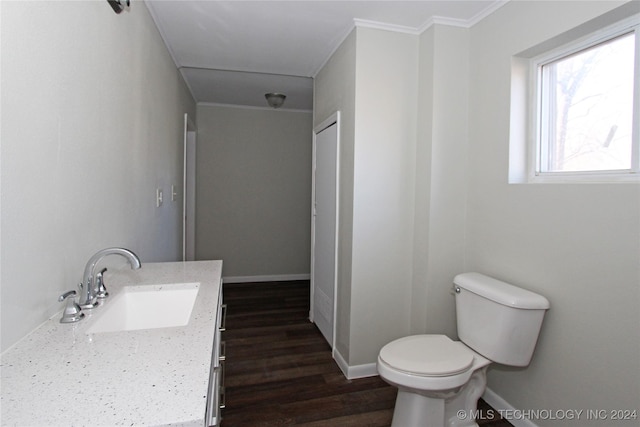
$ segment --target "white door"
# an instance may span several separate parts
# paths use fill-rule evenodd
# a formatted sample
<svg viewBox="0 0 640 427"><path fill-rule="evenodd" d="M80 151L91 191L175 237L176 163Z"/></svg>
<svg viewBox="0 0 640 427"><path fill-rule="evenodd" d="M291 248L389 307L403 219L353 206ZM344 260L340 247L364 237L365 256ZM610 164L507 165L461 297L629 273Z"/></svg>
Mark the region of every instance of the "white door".
<svg viewBox="0 0 640 427"><path fill-rule="evenodd" d="M334 330L336 271L337 187L337 169L338 125L335 121L327 127L323 128L316 134L314 145L314 196L312 236L312 296L311 319L317 326L332 347L334 347Z"/></svg>
<svg viewBox="0 0 640 427"><path fill-rule="evenodd" d="M196 130L190 118L185 113L184 120L184 165L183 188L183 261L191 261L195 260L195 196L196 148Z"/></svg>

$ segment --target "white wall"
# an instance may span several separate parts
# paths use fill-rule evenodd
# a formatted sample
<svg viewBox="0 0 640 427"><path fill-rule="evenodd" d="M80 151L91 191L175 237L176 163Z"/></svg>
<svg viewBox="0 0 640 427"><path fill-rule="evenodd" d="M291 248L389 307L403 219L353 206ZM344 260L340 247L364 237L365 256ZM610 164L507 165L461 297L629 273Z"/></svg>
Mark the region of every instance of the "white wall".
<svg viewBox="0 0 640 427"><path fill-rule="evenodd" d="M312 114L308 112L208 105L200 104L197 108L198 119L197 166L196 259L225 259L225 277L265 279L272 277L309 275L310 268Z"/></svg>
<svg viewBox="0 0 640 427"><path fill-rule="evenodd" d="M56 299L63 291L77 288L87 259L97 251L108 246L125 246L136 252L143 262L178 260L181 256L181 225L182 195L174 203L170 199L170 186L182 183L182 130L184 112L194 115L195 106L160 37L144 3L135 1L128 12L116 15L105 1L2 2L1 24L2 146L1 174L2 196L1 276L2 350L6 348L62 308ZM155 192L158 187L164 190L165 201L162 207L155 208ZM123 262L117 258L105 258L105 266Z"/></svg>
<svg viewBox="0 0 640 427"><path fill-rule="evenodd" d="M508 184L510 81L511 57L617 7L621 2L528 2L512 1L473 27L470 31L469 159L469 183L467 216L466 269L479 271L546 295L551 303L531 365L526 369L491 368L489 372L489 387L518 409L639 409L640 393L640 185L633 184ZM563 421L561 425L637 425L637 420L630 423L585 419ZM554 420L535 420L538 425L558 425ZM634 8L640 12L640 3L636 2Z"/></svg>

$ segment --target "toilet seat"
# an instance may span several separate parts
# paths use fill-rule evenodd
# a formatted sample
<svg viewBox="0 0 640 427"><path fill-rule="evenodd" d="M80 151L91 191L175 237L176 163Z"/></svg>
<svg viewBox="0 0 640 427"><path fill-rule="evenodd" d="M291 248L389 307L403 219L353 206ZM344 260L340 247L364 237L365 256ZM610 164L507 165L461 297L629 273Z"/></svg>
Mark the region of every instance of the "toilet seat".
<svg viewBox="0 0 640 427"><path fill-rule="evenodd" d="M391 368L410 375L425 377L445 377L459 375L470 369L473 364L475 353L460 342L453 341L444 335L413 335L393 341L382 348L379 354L379 359Z"/></svg>

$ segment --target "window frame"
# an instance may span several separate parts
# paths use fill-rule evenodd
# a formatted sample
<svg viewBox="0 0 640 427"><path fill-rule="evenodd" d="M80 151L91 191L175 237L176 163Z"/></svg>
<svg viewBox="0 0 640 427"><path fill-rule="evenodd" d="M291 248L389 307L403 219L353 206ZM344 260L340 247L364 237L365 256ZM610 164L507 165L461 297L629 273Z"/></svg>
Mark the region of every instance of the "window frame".
<svg viewBox="0 0 640 427"><path fill-rule="evenodd" d="M529 63L530 89L530 115L529 122L530 132L528 154L529 182L640 182L640 45L640 14L637 14L570 42L547 51L530 59ZM541 171L544 151L549 146L541 140L548 127L547 121L542 112L549 106L543 104L545 98L542 93L543 73L543 66L573 55L577 53L625 35L633 33L635 38L634 81L632 125L632 139L631 168L622 170L564 171Z"/></svg>

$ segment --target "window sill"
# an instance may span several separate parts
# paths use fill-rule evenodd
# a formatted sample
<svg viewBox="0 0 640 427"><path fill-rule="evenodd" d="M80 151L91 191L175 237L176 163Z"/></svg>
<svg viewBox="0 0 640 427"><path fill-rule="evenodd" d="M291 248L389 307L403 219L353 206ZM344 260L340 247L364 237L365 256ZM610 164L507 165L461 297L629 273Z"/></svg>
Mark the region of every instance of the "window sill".
<svg viewBox="0 0 640 427"><path fill-rule="evenodd" d="M578 184L595 184L599 183L610 184L615 184L622 183L627 184L640 183L640 173L625 171L623 172L596 172L590 173L580 172L548 173L534 174L529 177L528 183L537 184L557 183Z"/></svg>

